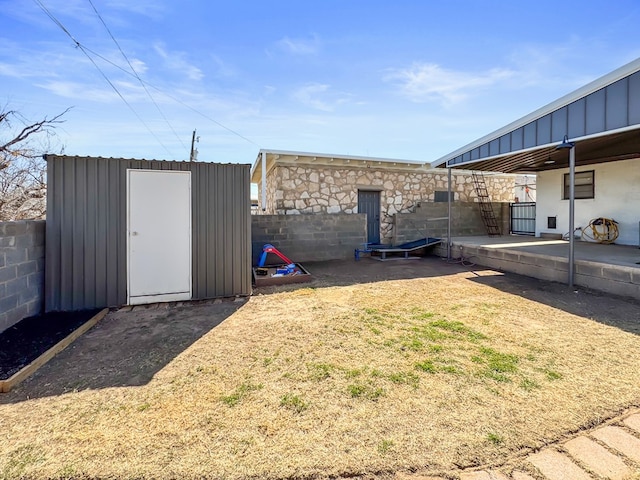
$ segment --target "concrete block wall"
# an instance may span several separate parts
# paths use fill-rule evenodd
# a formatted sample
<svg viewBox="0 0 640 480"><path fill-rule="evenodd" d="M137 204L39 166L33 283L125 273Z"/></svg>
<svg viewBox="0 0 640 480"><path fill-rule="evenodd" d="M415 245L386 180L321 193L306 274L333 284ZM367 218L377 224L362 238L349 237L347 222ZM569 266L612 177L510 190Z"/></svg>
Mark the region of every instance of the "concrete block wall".
<svg viewBox="0 0 640 480"><path fill-rule="evenodd" d="M0 222L0 332L6 329L24 318L41 313L43 305L45 236L45 220L28 220L26 221Z"/></svg>
<svg viewBox="0 0 640 480"><path fill-rule="evenodd" d="M444 202L420 203L413 213L398 213L394 215L393 244L399 244L427 237L443 238L447 236L448 220L427 221L430 219L448 217L448 204ZM463 236L486 235L487 231L482 219L479 205L474 202L453 202L452 207L452 236ZM509 203L493 203L494 212L504 235L509 233Z"/></svg>
<svg viewBox="0 0 640 480"><path fill-rule="evenodd" d="M451 250L452 259L458 259L462 256L472 263L501 271L510 272L543 280L552 281L566 284L568 280L568 259L542 254L517 251L510 251L504 248L489 248L485 246L465 243L463 238L452 243ZM637 268L596 262L584 260L575 260L574 284L607 293L640 299L640 273ZM447 257L446 245L440 245L434 249L434 253L442 257Z"/></svg>
<svg viewBox="0 0 640 480"><path fill-rule="evenodd" d="M252 261L254 266L258 263L264 244L270 243L295 263L341 259L354 259L354 249L362 246L366 241L366 214L331 214L270 215L253 215L251 228L252 244Z"/></svg>

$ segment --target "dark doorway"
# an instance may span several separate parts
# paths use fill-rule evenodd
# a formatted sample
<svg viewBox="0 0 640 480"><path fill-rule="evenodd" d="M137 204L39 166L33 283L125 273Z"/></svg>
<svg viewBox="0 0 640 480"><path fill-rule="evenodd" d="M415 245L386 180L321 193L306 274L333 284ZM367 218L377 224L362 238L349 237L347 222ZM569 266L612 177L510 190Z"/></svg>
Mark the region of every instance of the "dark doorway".
<svg viewBox="0 0 640 480"><path fill-rule="evenodd" d="M358 190L358 212L367 214L367 243L380 243L380 191L374 191Z"/></svg>

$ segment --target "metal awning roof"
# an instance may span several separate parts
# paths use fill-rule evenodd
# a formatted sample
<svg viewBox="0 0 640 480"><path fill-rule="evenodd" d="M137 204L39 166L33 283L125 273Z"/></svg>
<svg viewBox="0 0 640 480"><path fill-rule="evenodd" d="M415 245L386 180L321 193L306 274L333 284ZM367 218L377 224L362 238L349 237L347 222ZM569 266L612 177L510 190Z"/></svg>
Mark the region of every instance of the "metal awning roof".
<svg viewBox="0 0 640 480"><path fill-rule="evenodd" d="M639 58L540 109L433 162L434 167L447 167L510 173L529 173L567 167L568 161L566 152L556 151L555 147L562 141L565 135L576 144L576 165L585 165L640 157L640 62Z"/></svg>

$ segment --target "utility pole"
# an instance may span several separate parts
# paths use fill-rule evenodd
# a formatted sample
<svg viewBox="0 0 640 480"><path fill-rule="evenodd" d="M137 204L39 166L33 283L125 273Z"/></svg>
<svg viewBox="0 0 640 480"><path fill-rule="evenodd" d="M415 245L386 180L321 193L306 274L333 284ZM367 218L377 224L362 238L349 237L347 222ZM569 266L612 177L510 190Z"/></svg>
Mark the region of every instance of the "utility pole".
<svg viewBox="0 0 640 480"><path fill-rule="evenodd" d="M200 136L196 137L196 130L194 129L192 136L191 147L190 156L190 160L188 161L192 162L197 160L198 151L195 147L195 142L199 142L199 137Z"/></svg>

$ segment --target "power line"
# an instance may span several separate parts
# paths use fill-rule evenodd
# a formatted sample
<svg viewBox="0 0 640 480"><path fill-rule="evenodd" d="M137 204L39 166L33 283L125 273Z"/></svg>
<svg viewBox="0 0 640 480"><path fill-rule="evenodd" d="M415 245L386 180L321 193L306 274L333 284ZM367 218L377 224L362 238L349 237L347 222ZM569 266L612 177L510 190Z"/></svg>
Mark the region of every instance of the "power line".
<svg viewBox="0 0 640 480"><path fill-rule="evenodd" d="M130 72L114 62L77 41L60 21L43 5L41 0L33 0L53 22L60 27L67 36L73 41L74 45L82 51L99 71L120 97L148 129L150 129L126 101L119 92L93 60L90 56L89 53L97 57L128 75L136 77L142 84L150 87L181 105L187 108L241 139L261 149L262 146L223 124L212 117L202 112L172 95L167 93L158 87L144 80L135 74ZM150 131L156 140L168 151L159 139Z"/></svg>
<svg viewBox="0 0 640 480"><path fill-rule="evenodd" d="M47 16L67 34L75 44L77 48L81 50L98 71L121 99L134 114L161 146L166 150L170 157L173 157L173 155L146 123L127 100L124 97L114 84L110 80L104 72L100 68L87 52L81 43L76 40L64 26L44 5L41 0L34 0Z"/></svg>
<svg viewBox="0 0 640 480"><path fill-rule="evenodd" d="M97 10L92 0L88 0L93 9L123 57L126 61L135 77L136 77L150 99L168 126L186 151L187 147L175 130L153 97L140 77L127 56L120 46L119 43L111 32L103 18Z"/></svg>
<svg viewBox="0 0 640 480"><path fill-rule="evenodd" d="M249 143L262 149L261 145L260 145L251 140L234 130L228 127L206 114L200 111L179 99L150 83L145 80L140 80L145 84L185 107L191 110L206 119L212 122ZM87 47L83 47L89 52L109 64L119 69L127 75L132 75L131 73L114 62Z"/></svg>

